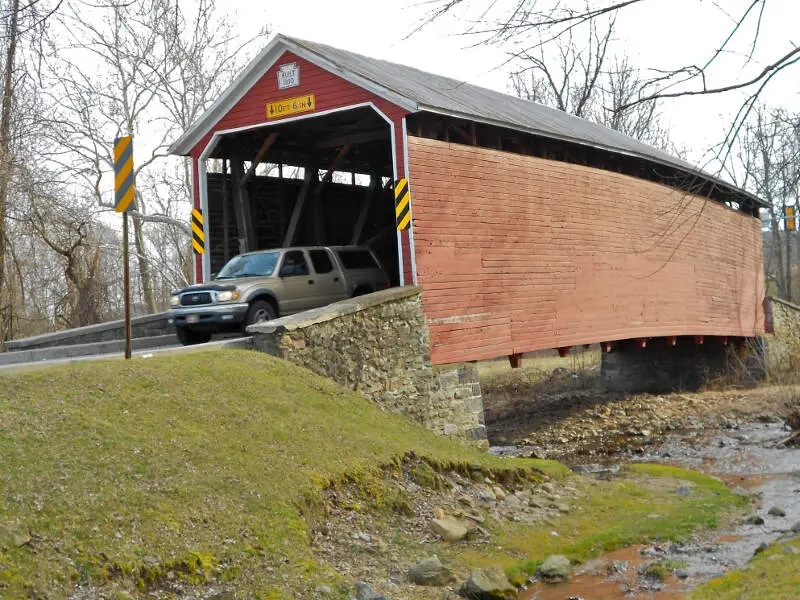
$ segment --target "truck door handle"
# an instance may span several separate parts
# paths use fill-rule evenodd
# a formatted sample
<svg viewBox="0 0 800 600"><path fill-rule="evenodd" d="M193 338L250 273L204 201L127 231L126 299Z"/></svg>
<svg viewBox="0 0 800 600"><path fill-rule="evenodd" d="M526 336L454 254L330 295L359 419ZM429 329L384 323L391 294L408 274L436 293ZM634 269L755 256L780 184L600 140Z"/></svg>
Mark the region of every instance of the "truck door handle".
<svg viewBox="0 0 800 600"><path fill-rule="evenodd" d="M314 280L308 280L308 284L311 285L314 283Z"/></svg>
<svg viewBox="0 0 800 600"><path fill-rule="evenodd" d="M339 282L339 277L334 277L333 281L335 282Z"/></svg>

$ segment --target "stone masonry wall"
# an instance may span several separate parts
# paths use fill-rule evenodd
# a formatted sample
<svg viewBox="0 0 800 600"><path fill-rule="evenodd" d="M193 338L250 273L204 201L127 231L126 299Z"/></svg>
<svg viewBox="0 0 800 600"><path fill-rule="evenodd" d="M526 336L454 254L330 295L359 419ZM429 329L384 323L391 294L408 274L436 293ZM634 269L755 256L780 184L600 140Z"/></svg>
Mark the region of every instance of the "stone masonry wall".
<svg viewBox="0 0 800 600"><path fill-rule="evenodd" d="M767 311L769 333L766 337L767 359L767 371L770 375L795 374L800 370L800 306L775 298L768 298Z"/></svg>
<svg viewBox="0 0 800 600"><path fill-rule="evenodd" d="M343 301L324 307L252 326L247 331L253 335L255 348L304 367L363 394L391 411L403 414L441 434L472 440L486 440L486 433L477 367L473 364L439 366L435 369L431 366L428 328L422 310L419 288L406 287L387 290Z"/></svg>

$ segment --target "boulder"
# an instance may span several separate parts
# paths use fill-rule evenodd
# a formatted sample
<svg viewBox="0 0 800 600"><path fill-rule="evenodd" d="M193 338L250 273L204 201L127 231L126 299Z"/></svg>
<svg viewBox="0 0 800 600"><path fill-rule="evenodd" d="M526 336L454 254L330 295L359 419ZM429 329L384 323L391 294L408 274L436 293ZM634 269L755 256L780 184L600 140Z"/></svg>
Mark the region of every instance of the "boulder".
<svg viewBox="0 0 800 600"><path fill-rule="evenodd" d="M432 556L421 561L411 568L408 572L408 578L412 583L422 586L445 586L453 580L453 576L450 570L441 563L438 557Z"/></svg>
<svg viewBox="0 0 800 600"><path fill-rule="evenodd" d="M547 557L537 570L537 574L546 579L564 579L568 577L570 572L570 562L568 558L562 555L552 555Z"/></svg>
<svg viewBox="0 0 800 600"><path fill-rule="evenodd" d="M510 583L502 569L497 566L493 566L472 571L468 579L461 587L458 592L461 596L471 600L511 600L517 596L515 587Z"/></svg>
<svg viewBox="0 0 800 600"><path fill-rule="evenodd" d="M763 525L766 523L765 522L764 518L759 515L752 515L747 518L745 522L748 524L755 525Z"/></svg>
<svg viewBox="0 0 800 600"><path fill-rule="evenodd" d="M0 527L0 542L12 545L15 547L21 547L30 544L32 540L30 533L27 530L15 527Z"/></svg>
<svg viewBox="0 0 800 600"><path fill-rule="evenodd" d="M772 516L780 517L784 517L786 516L786 512L782 508L775 506L774 506L769 509L768 514Z"/></svg>
<svg viewBox="0 0 800 600"><path fill-rule="evenodd" d="M441 519L432 519L431 526L432 531L438 535L444 540L448 542L456 542L464 539L467 535L468 531L466 527L458 521L450 517L445 517Z"/></svg>
<svg viewBox="0 0 800 600"><path fill-rule="evenodd" d="M493 491L486 489L481 489L478 493L478 498L486 502L493 502L497 499Z"/></svg>
<svg viewBox="0 0 800 600"><path fill-rule="evenodd" d="M377 592L367 583L359 580L356 584L356 600L388 600L385 596Z"/></svg>

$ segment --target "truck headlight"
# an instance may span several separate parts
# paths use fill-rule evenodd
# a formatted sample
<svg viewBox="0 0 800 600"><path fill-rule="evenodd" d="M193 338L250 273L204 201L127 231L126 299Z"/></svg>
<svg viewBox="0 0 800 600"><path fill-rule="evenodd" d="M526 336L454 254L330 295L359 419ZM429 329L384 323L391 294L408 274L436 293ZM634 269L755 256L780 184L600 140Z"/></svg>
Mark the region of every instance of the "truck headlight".
<svg viewBox="0 0 800 600"><path fill-rule="evenodd" d="M226 302L234 300L239 298L239 294L238 291L232 291L229 290L220 292L219 293L217 298L219 302Z"/></svg>
<svg viewBox="0 0 800 600"><path fill-rule="evenodd" d="M172 295L169 302L171 307L176 307L180 305L180 296L178 295Z"/></svg>

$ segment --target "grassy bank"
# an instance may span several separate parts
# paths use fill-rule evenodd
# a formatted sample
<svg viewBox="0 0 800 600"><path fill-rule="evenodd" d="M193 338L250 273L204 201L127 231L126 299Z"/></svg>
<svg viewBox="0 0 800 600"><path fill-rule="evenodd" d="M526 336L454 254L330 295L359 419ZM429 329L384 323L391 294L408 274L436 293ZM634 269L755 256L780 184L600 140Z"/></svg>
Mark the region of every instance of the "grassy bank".
<svg viewBox="0 0 800 600"><path fill-rule="evenodd" d="M492 523L492 532L503 551L473 552L469 545L440 547L444 554L466 567L493 560L513 569L553 551L566 551L576 560L611 547L655 536L671 537L714 522L717 513L735 507L736 501L717 481L684 472L638 467L617 483L594 482L568 475L557 462L497 459L435 435L307 371L260 354L244 351L226 351L135 360L86 363L1 377L0 386L0 597L63 597L82 587L99 586L121 596L211 583L229 585L244 597L265 598L308 597L323 582L333 598L345 597L350 583L314 558L309 525L322 488L332 481L372 481L382 477L383 468L411 451L445 470L469 463L489 470L526 470L533 482L543 471L581 488L582 505L556 523L558 537L549 534L553 527L528 529L516 523ZM692 496L675 493L678 480L691 482Z"/></svg>
<svg viewBox="0 0 800 600"><path fill-rule="evenodd" d="M441 462L476 461L502 468L503 462L453 443L376 408L373 404L309 372L253 352L230 351L124 362L118 361L87 363L3 377L0 392L0 524L6 531L0 569L1 596L23 596L31 590L60 596L74 584L118 576L146 589L170 570L187 573L190 583L208 579L234 579L255 593L267 593L282 575L307 577L306 568L312 560L301 510L304 498L318 486L347 472L372 470L411 450ZM555 465L542 462L535 465L546 469ZM18 543L29 534L31 543Z"/></svg>

